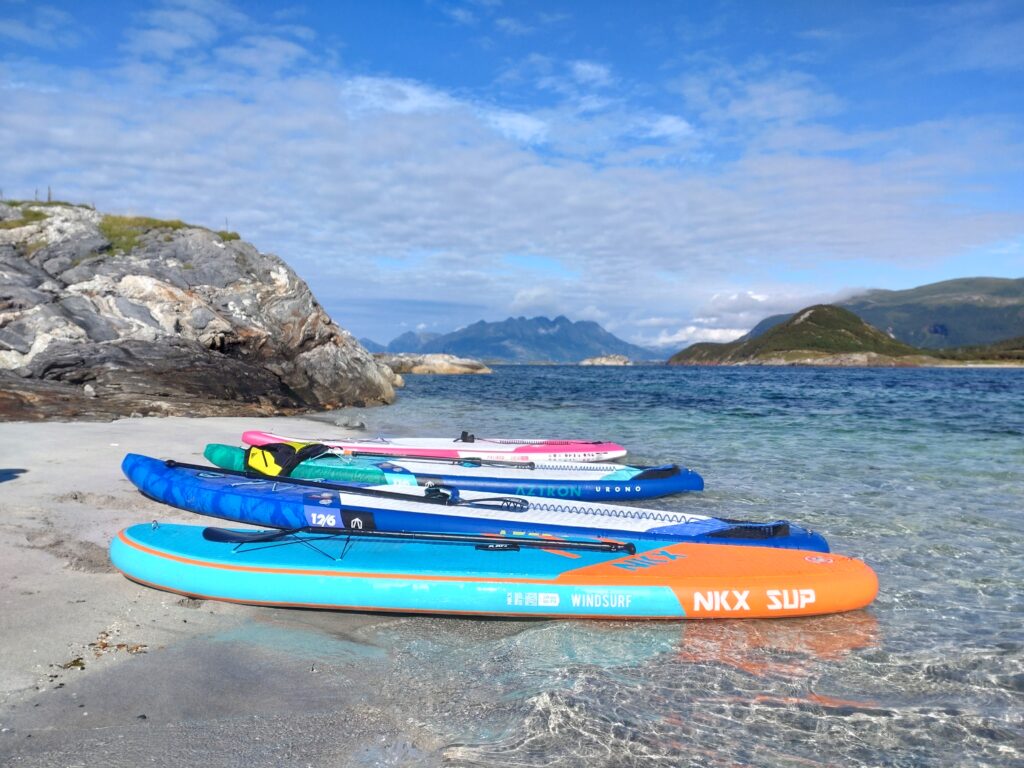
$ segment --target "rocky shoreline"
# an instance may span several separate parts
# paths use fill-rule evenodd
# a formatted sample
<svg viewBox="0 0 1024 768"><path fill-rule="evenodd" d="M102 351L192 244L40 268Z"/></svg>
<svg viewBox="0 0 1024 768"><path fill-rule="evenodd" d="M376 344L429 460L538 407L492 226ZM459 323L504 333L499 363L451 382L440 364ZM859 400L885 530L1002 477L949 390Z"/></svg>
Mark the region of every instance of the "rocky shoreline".
<svg viewBox="0 0 1024 768"><path fill-rule="evenodd" d="M588 358L577 363L582 366L628 366L634 364L627 356L618 354L606 355Z"/></svg>
<svg viewBox="0 0 1024 768"><path fill-rule="evenodd" d="M772 366L811 367L816 366L857 368L870 367L903 368L954 368L975 367L998 368L1024 368L1024 362L1016 362L1001 360L957 360L937 358L924 355L900 356L891 356L868 352L829 354L812 352L805 350L794 350L743 360L717 361L706 360L668 363L673 367L678 366L702 367L713 366L731 367Z"/></svg>
<svg viewBox="0 0 1024 768"><path fill-rule="evenodd" d="M287 414L305 410L391 403L400 380L327 315L303 281L277 256L263 253L231 232L218 232L173 221L103 215L89 207L64 204L0 203L0 374L3 378L0 418L100 418L137 413L194 415L209 414Z"/></svg>

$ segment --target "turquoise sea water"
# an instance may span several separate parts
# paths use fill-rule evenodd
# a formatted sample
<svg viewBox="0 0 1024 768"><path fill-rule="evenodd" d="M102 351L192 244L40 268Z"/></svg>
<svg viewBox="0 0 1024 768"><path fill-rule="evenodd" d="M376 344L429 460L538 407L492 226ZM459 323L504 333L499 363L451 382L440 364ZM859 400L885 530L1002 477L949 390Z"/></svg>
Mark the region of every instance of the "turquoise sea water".
<svg viewBox="0 0 1024 768"><path fill-rule="evenodd" d="M371 434L565 436L611 439L629 446L634 462L680 461L705 475L706 492L649 502L664 508L764 521L787 517L824 532L836 552L863 557L879 573L881 594L867 610L817 618L754 621L654 622L533 621L357 614L248 607L220 611L204 631L40 695L18 711L1 713L0 763L13 765L448 766L614 767L625 766L1021 766L1024 753L1024 370L864 370L856 369L499 367L492 376L410 376L396 406L321 414L321 437L330 436L332 422L362 419ZM143 590L138 599L162 604L168 626L188 621L209 605Z"/></svg>
<svg viewBox="0 0 1024 768"><path fill-rule="evenodd" d="M796 520L825 533L835 551L865 558L880 575L881 593L870 610L804 620L654 624L489 622L416 618L390 625L375 642L389 648L397 680L419 668L424 706L415 708L416 733L429 732L435 746L418 756L455 765L1021 765L1024 752L1024 370L866 370L860 369L499 367L493 376L411 377L395 407L361 412L371 431L389 433L565 436L610 439L627 445L632 462L680 461L704 474L705 493L661 500L654 505L718 516Z"/></svg>

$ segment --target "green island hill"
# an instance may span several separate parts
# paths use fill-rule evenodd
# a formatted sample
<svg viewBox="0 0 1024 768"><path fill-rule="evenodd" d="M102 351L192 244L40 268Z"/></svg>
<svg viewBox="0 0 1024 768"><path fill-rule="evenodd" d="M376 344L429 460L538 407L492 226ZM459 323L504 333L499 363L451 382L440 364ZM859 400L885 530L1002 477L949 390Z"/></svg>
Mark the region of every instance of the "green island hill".
<svg viewBox="0 0 1024 768"><path fill-rule="evenodd" d="M745 337L729 343L697 343L675 354L668 361L669 365L822 365L848 366L920 366L982 364L1024 364L1024 339L1012 339L990 345L940 350L923 350L898 341L863 320L849 310L833 305L815 305L799 311L786 321L771 328L755 338Z"/></svg>

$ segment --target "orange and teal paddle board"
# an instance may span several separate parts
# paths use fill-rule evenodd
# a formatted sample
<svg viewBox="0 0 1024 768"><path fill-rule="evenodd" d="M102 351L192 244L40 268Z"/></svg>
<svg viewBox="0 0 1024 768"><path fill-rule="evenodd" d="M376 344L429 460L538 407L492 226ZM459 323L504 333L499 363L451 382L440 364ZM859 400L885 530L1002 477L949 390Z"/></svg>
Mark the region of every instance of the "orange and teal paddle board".
<svg viewBox="0 0 1024 768"><path fill-rule="evenodd" d="M460 615L622 619L757 618L804 616L856 610L871 604L879 588L876 574L863 561L839 555L798 550L621 539L614 542L543 537L501 538L436 534L409 535L382 532L290 533L279 531L236 531L175 524L141 524L123 530L111 542L112 563L130 579L149 586L194 597L269 606Z"/></svg>

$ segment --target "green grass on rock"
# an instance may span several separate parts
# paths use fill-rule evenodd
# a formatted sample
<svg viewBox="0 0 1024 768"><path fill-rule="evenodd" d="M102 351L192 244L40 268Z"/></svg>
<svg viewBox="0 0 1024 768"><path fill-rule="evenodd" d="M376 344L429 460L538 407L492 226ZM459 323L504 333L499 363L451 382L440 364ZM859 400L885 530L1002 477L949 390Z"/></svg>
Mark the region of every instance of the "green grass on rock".
<svg viewBox="0 0 1024 768"><path fill-rule="evenodd" d="M179 220L163 220L146 217L136 217L108 215L103 217L99 225L100 232L109 240L113 251L131 252L138 244L139 238L148 231L155 229L166 229L177 230L192 226Z"/></svg>

